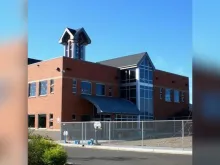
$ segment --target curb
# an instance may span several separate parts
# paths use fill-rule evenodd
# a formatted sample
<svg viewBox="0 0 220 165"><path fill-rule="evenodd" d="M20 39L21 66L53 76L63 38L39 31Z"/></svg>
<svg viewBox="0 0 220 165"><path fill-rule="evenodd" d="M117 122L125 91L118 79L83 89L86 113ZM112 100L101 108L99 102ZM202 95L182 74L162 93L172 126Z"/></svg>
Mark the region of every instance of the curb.
<svg viewBox="0 0 220 165"><path fill-rule="evenodd" d="M84 148L97 149L112 150L121 151L125 151L140 152L155 153L172 154L188 155L192 155L192 151L180 150L173 150L161 149L157 149L151 148L153 149L145 148L140 148L124 147L120 147L104 146L90 146L86 145L85 146L69 144L58 143L61 145L67 147Z"/></svg>

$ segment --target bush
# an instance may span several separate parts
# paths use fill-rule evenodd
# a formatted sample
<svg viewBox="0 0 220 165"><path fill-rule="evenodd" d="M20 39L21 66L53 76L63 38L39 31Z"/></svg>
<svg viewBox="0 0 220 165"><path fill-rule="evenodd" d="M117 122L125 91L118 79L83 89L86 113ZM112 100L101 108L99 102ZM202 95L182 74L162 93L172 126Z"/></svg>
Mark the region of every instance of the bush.
<svg viewBox="0 0 220 165"><path fill-rule="evenodd" d="M51 153L51 157L57 161L59 161L63 163L62 165L64 165L65 164L67 159L67 155L64 149L59 145L53 141L47 139L42 136L38 135L31 135L31 137L28 143L28 164L31 165L54 165L52 164L48 164L48 163L52 162L47 160L50 160L49 153ZM57 165L59 165L58 163Z"/></svg>
<svg viewBox="0 0 220 165"><path fill-rule="evenodd" d="M66 163L67 159L67 154L64 149L61 146L57 146L52 148L46 149L46 151L44 153L43 157L43 161L45 165L64 165Z"/></svg>

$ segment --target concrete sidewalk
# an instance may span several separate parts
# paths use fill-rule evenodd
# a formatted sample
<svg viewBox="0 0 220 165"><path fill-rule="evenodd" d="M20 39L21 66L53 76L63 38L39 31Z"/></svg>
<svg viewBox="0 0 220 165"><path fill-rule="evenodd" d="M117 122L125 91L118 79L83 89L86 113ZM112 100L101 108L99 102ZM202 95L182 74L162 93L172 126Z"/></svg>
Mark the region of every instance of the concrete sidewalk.
<svg viewBox="0 0 220 165"><path fill-rule="evenodd" d="M92 145L85 145L83 146L79 144L63 143L58 143L61 145L67 147L75 147L82 148L99 149L109 150L124 151L142 152L155 153L172 154L188 155L192 155L192 149L172 148L158 147L148 147L130 146L122 146L116 145L118 146L108 145L98 145L100 146Z"/></svg>

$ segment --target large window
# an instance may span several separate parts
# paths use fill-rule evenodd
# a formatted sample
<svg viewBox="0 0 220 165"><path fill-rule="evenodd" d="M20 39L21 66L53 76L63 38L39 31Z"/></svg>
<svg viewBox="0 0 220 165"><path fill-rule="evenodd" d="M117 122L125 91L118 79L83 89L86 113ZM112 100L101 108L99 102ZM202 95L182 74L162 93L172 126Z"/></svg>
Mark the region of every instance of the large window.
<svg viewBox="0 0 220 165"><path fill-rule="evenodd" d="M151 64L149 60L150 59L145 58L141 63L139 67L139 72L140 82L145 83L147 83L152 84L153 82L153 69Z"/></svg>
<svg viewBox="0 0 220 165"><path fill-rule="evenodd" d="M171 89L166 89L165 92L165 101L167 102L171 102Z"/></svg>
<svg viewBox="0 0 220 165"><path fill-rule="evenodd" d="M106 85L102 84L97 83L96 86L96 95L100 96L104 96L105 94L105 86Z"/></svg>
<svg viewBox="0 0 220 165"><path fill-rule="evenodd" d="M36 82L31 83L29 85L29 89L28 96L31 97L36 96Z"/></svg>
<svg viewBox="0 0 220 165"><path fill-rule="evenodd" d="M129 83L136 82L136 69L132 69L128 70L130 69L124 69L126 70L122 70L120 71L121 75L121 83Z"/></svg>
<svg viewBox="0 0 220 165"><path fill-rule="evenodd" d="M84 94L91 94L91 82L86 81L82 81L81 84L81 93Z"/></svg>
<svg viewBox="0 0 220 165"><path fill-rule="evenodd" d="M146 86L140 85L140 108L141 116L141 120L145 120L149 119L153 117L153 87Z"/></svg>
<svg viewBox="0 0 220 165"><path fill-rule="evenodd" d="M47 81L46 80L44 81L40 81L39 84L39 95L47 95Z"/></svg>
<svg viewBox="0 0 220 165"><path fill-rule="evenodd" d="M120 92L121 98L125 98L125 99L129 100L135 104L136 104L136 85L132 85L134 86L123 86L120 88Z"/></svg>
<svg viewBox="0 0 220 165"><path fill-rule="evenodd" d="M178 90L174 90L174 102L179 103L180 101L180 95Z"/></svg>

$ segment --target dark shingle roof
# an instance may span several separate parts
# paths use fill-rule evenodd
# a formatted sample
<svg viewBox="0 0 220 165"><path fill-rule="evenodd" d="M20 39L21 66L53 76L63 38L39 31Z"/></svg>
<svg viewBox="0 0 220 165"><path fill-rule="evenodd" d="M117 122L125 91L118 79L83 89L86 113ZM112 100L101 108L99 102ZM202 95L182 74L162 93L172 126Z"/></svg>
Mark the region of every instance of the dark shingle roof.
<svg viewBox="0 0 220 165"><path fill-rule="evenodd" d="M96 62L104 65L105 65L119 68L128 66L133 65L137 65L140 61L140 60L148 53L144 52L142 53L131 55L121 57L108 60L104 61Z"/></svg>
<svg viewBox="0 0 220 165"><path fill-rule="evenodd" d="M40 60L34 59L32 58L28 58L28 65L35 63L42 61Z"/></svg>

